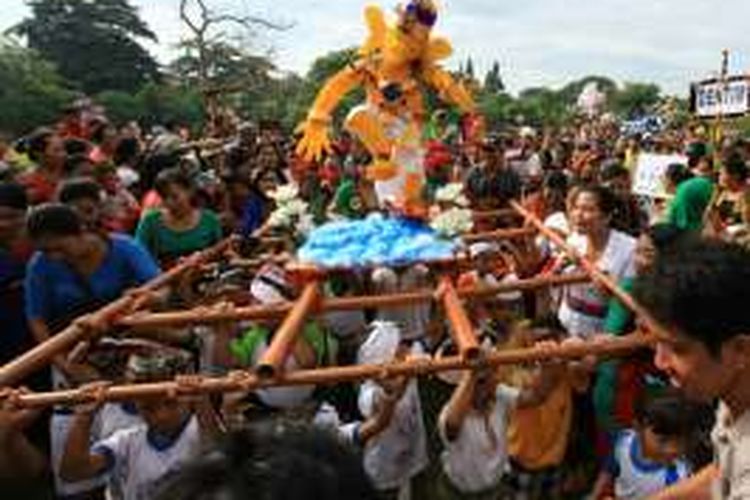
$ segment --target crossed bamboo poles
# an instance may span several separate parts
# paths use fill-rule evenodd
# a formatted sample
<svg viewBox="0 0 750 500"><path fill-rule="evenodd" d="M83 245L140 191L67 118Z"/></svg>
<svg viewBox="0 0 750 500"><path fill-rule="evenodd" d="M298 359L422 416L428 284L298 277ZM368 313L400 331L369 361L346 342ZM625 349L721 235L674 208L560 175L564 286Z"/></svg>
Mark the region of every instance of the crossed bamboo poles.
<svg viewBox="0 0 750 500"><path fill-rule="evenodd" d="M227 377L205 378L189 387L193 393L246 391L261 387L296 385L320 385L367 379L379 379L395 376L412 376L443 371L561 359L576 359L590 354L603 358L621 356L654 344L654 336L638 334L577 345L483 353L479 350L477 338L460 297L482 299L512 290L532 290L593 280L604 287L643 320L649 331L659 332L664 330L634 299L591 263L577 253L558 235L544 226L542 222L516 202L511 202L512 209L537 230L532 232L527 228L498 230L485 234L485 239L520 238L532 236L537 231L552 241L582 267L585 273L572 275L540 277L489 287L456 289L448 277L443 277L437 291L421 291L389 295L323 299L320 288L320 278L326 273L312 273L299 299L292 303L261 307L197 308L186 311L151 314L137 312L147 305L150 294L170 284L189 269L201 266L225 253L235 241L230 238L207 250L198 253L150 282L95 312L80 318L62 332L0 368L0 387L12 385L50 362L54 356L71 348L80 341L91 338L104 329L117 325L133 328L220 322L253 319L284 318L266 352L253 371L238 372ZM285 372L283 368L307 317L329 311L407 305L435 300L443 305L459 355L440 359L423 359L377 365L344 366ZM108 402L174 394L181 384L173 382L112 386L99 397ZM24 395L16 398L16 404L26 407L38 407L59 404L74 404L88 401L92 395L80 389ZM481 239L481 235L473 235L473 241Z"/></svg>

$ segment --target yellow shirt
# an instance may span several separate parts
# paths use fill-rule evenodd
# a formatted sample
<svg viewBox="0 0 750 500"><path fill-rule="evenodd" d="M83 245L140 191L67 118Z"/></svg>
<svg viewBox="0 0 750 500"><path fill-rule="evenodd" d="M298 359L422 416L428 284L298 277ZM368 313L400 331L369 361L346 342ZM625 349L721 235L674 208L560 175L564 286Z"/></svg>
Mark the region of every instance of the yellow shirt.
<svg viewBox="0 0 750 500"><path fill-rule="evenodd" d="M530 470L536 470L560 465L564 458L568 443L573 410L572 387L570 381L564 377L541 405L535 407L515 409L511 415L508 431L508 447L509 455L519 464L523 467Z"/></svg>

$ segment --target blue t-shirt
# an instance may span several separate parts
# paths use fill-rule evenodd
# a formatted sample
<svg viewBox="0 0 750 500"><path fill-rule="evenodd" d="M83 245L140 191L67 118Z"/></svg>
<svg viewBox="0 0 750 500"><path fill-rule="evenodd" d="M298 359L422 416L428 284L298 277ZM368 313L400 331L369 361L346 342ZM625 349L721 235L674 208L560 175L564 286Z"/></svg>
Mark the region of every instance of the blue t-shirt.
<svg viewBox="0 0 750 500"><path fill-rule="evenodd" d="M117 299L127 290L140 285L154 278L160 271L154 260L146 250L129 236L113 234L109 236L109 249L102 263L94 273L87 277L80 276L65 262L47 258L42 252L36 252L28 265L25 285L26 305L26 315L28 319L44 320L47 324L59 322L65 318L74 319L77 315L89 312L99 306Z"/></svg>
<svg viewBox="0 0 750 500"><path fill-rule="evenodd" d="M631 429L622 431L617 437L611 454L604 468L615 479L615 497L624 500L646 498L657 493L666 487L672 485L689 476L690 468L684 460L679 459L669 465L654 463L643 457L640 440L636 431Z"/></svg>
<svg viewBox="0 0 750 500"><path fill-rule="evenodd" d="M23 314L24 306L24 289L23 285L25 272L25 262L6 250L0 248L0 325L2 325L2 332L0 336L0 363L8 362L33 345L27 322Z"/></svg>
<svg viewBox="0 0 750 500"><path fill-rule="evenodd" d="M251 194L245 202L243 206L240 227L241 234L244 236L252 235L253 232L261 227L263 223L264 207L264 202L257 194Z"/></svg>

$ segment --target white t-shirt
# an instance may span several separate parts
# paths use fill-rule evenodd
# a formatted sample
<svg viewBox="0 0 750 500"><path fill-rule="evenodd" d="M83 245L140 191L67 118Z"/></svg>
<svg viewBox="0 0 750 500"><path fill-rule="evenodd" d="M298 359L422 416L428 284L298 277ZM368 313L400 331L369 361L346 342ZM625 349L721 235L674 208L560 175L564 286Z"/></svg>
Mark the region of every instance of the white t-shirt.
<svg viewBox="0 0 750 500"><path fill-rule="evenodd" d="M134 407L125 407L121 404L113 403L108 403L103 406L98 415L99 425L98 440L106 439L118 431L145 424Z"/></svg>
<svg viewBox="0 0 750 500"><path fill-rule="evenodd" d="M721 402L717 408L716 421L711 437L714 449L715 462L720 472L713 485L713 498L725 500L738 500L750 498L750 412L747 411L739 417L732 418L729 410L725 403Z"/></svg>
<svg viewBox="0 0 750 500"><path fill-rule="evenodd" d="M473 409L465 416L459 433L452 442L447 439L445 428L446 406L439 417L438 428L444 447L441 457L444 472L454 486L463 493L474 493L483 491L498 485L507 468L507 424L510 411L516 404L520 390L501 384L496 389L496 401L488 422L496 439L493 443L484 417Z"/></svg>
<svg viewBox="0 0 750 500"><path fill-rule="evenodd" d="M53 471L56 493L60 496L70 496L94 490L105 486L107 478L104 474L87 480L71 482L66 481L61 477L60 468L69 433L75 418L74 413L61 413L57 408L50 419L50 461ZM101 421L98 415L93 420L90 433L90 444L98 439Z"/></svg>
<svg viewBox="0 0 750 500"><path fill-rule="evenodd" d="M642 455L640 442L637 433L632 430L626 430L618 436L613 449L612 455L607 466L608 471L614 478L616 498L624 500L635 500L649 497L687 477L690 470L684 461L679 460L668 466L645 461Z"/></svg>
<svg viewBox="0 0 750 500"><path fill-rule="evenodd" d="M292 386L257 389L256 393L263 403L277 409L289 409L299 407L310 401L313 393L315 389L315 385L306 385L302 386ZM257 365L265 352L268 348L267 344L264 340L254 352L252 358L252 362L253 366ZM298 369L299 367L293 354L290 354L285 361L284 367L284 371L288 372L292 372Z"/></svg>
<svg viewBox="0 0 750 500"><path fill-rule="evenodd" d="M564 290L564 296L558 314L559 319L570 335L582 337L587 337L602 330L609 300L609 296L605 294L593 283L567 285ZM625 278L634 276L634 255L636 240L632 237L616 230L610 230L609 238L604 251L596 264L599 269L607 273L617 282ZM585 236L574 233L568 237L567 242L581 255L586 255L588 241ZM571 272L577 269L571 268L566 271Z"/></svg>
<svg viewBox="0 0 750 500"><path fill-rule="evenodd" d="M108 438L97 442L92 448L92 452L106 456L109 463L108 471L111 475L111 481L119 486L114 489L122 493L121 500L151 500L161 483L169 474L176 471L187 462L197 457L200 452L200 434L199 425L195 417L190 417L185 427L175 441L165 446L156 445L148 436L148 429L146 424L118 431Z"/></svg>
<svg viewBox="0 0 750 500"><path fill-rule="evenodd" d="M399 488L426 466L428 462L426 446L426 435L416 380L411 380L404 394L396 406L390 423L387 428L368 442L364 450L364 468L378 490ZM362 384L359 394L359 408L365 418L371 417L375 411L375 403L383 394L383 388L373 381L367 381Z"/></svg>
<svg viewBox="0 0 750 500"><path fill-rule="evenodd" d="M107 479L105 475L86 480L72 482L64 481L60 475L60 467L70 429L75 418L74 413L64 414L58 412L54 413L50 422L51 442L51 463L54 475L56 492L62 496L74 495L103 487ZM129 428L135 425L142 424L140 417L136 414L126 412L120 404L105 404L96 415L92 423L90 434L90 443L109 437L116 431Z"/></svg>

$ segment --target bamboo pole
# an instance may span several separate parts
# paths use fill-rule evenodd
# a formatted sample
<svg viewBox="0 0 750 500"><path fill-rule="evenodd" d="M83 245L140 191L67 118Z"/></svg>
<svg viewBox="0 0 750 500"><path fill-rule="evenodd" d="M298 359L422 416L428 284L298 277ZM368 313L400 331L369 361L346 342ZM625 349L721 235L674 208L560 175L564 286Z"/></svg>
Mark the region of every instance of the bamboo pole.
<svg viewBox="0 0 750 500"><path fill-rule="evenodd" d="M476 335L466 312L455 288L448 278L444 278L441 283L439 293L442 299L446 316L451 326L450 332L462 358L468 360L477 359L480 354L480 350Z"/></svg>
<svg viewBox="0 0 750 500"><path fill-rule="evenodd" d="M152 280L140 287L130 293L136 295L157 290L169 285L186 271L192 268L198 267L205 263L210 261L221 255L232 247L238 241L238 237L231 236L219 242L215 245L206 249L192 254L171 268L157 276Z"/></svg>
<svg viewBox="0 0 750 500"><path fill-rule="evenodd" d="M533 236L537 233L534 228L506 228L486 232L470 233L462 236L462 240L466 243L472 243L480 241L493 240L504 240L521 239Z"/></svg>
<svg viewBox="0 0 750 500"><path fill-rule="evenodd" d="M594 281L606 289L638 317L643 320L646 326L654 333L665 333L666 329L642 306L636 302L634 298L620 287L613 279L581 255L558 234L544 225L537 217L525 209L517 201L511 201L511 206L528 221L532 223L542 235L559 247L588 273Z"/></svg>
<svg viewBox="0 0 750 500"><path fill-rule="evenodd" d="M475 221L482 220L501 218L506 217L515 217L519 214L512 209L506 209L501 209L481 211L475 210L472 214Z"/></svg>
<svg viewBox="0 0 750 500"><path fill-rule="evenodd" d="M292 302L267 306L256 306L225 308L200 307L184 311L157 313L138 313L118 319L116 323L118 326L141 329L214 323L230 321L259 320L279 318L287 314L292 309ZM423 290L389 295L347 297L322 300L318 312L343 311L399 306L433 301L435 291ZM527 291L592 281L585 272L567 275L538 277L500 284L496 286L483 286L457 289L459 296L480 300L511 291Z"/></svg>
<svg viewBox="0 0 750 500"><path fill-rule="evenodd" d="M202 394L247 391L263 387L307 385L327 385L371 379L380 380L397 376L417 376L451 370L464 370L482 367L556 360L573 360L592 355L602 359L625 356L635 351L650 347L656 342L655 337L641 334L633 334L628 336L596 340L581 344L552 347L494 351L479 360L470 360L455 356L437 359L431 358L406 360L402 362L377 365L359 365L323 368L282 373L272 379L263 379L252 372L245 372L242 378L230 375L222 378L208 378L190 386L193 394ZM102 401L114 402L157 397L168 397L179 393L182 387L175 381L156 383L113 386L103 390ZM58 405L73 405L91 402L91 395L79 388L61 391L21 395L14 401L22 408L37 408Z"/></svg>
<svg viewBox="0 0 750 500"><path fill-rule="evenodd" d="M261 358L256 368L258 376L265 379L273 377L284 370L284 363L291 352L298 336L303 327L307 316L318 306L320 299L320 289L318 281L314 281L306 285L299 299L294 304L283 322L276 332L268 348Z"/></svg>
<svg viewBox="0 0 750 500"><path fill-rule="evenodd" d="M150 300L150 294L168 285L187 270L215 257L228 249L233 242L234 238L227 238L213 247L197 253L145 284L127 293L122 297L94 312L80 318L63 330L4 365L0 369L0 387L13 385L45 366L56 356L72 348L79 342L85 340L110 327L117 317L142 307Z"/></svg>

